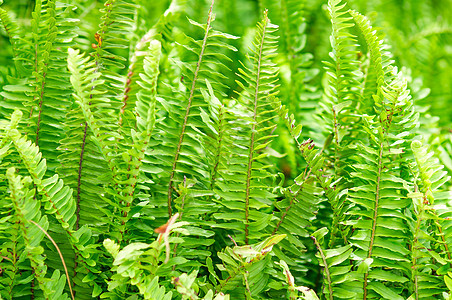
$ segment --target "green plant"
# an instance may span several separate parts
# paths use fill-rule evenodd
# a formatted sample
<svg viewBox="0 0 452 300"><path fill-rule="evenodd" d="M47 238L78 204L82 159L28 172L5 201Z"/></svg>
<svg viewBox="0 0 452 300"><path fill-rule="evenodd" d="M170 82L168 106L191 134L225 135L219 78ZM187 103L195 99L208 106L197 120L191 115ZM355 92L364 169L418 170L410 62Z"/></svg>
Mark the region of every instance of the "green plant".
<svg viewBox="0 0 452 300"><path fill-rule="evenodd" d="M277 299L435 299L450 297L451 283L451 138L442 126L449 126L450 119L437 110L446 102L428 107L429 90L422 85L422 72L401 67L400 61L415 69L418 63L401 56L407 45L425 42L424 36L415 41L396 41L390 30L391 51L383 38L385 29L375 29L367 17L350 8L341 0L317 1L258 1L258 6L249 1L226 1L174 0L170 1L110 0L101 3L87 1L41 0L31 4L25 1L5 2L0 9L1 43L7 38L11 46L0 48L0 59L10 62L1 66L0 149L0 297L7 299ZM437 92L445 89L430 81L428 71L423 83ZM329 45L324 27L324 12L332 26ZM239 16L243 26L227 20L227 14ZM350 1L350 7L369 8L359 1ZM206 18L206 24L185 18L186 13L195 19ZM446 34L449 27L445 23L438 34ZM377 0L375 6L391 16ZM324 10L315 11L318 5L324 5ZM440 119L430 119L438 112Z"/></svg>

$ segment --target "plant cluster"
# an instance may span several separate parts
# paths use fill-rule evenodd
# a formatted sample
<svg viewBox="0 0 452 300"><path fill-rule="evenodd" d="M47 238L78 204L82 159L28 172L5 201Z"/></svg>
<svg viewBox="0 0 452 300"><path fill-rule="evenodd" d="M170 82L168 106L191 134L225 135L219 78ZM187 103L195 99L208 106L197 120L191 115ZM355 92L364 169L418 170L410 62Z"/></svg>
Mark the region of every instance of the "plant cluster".
<svg viewBox="0 0 452 300"><path fill-rule="evenodd" d="M388 30L392 50L384 38L385 30L373 27L369 18L350 7L362 7L363 2L335 0L309 2L297 0L224 1L178 0L167 1L123 0L92 1L36 0L31 6L27 1L6 2L0 7L1 43L8 38L10 44L0 50L0 59L7 61L0 69L0 299L310 299L452 299L452 205L451 182L452 162L451 117L441 110L450 102L450 90L431 80L432 72L422 62L441 60L439 74L452 70L450 47L440 50L451 28L444 21L431 22L430 32L417 32L412 39L398 40L396 22ZM412 4L412 15L433 12L441 1L436 4ZM430 45L437 45L430 58L423 54L420 61L404 56L405 51L415 54ZM320 20L321 16L330 23L328 32ZM256 10L260 13L257 25L254 18Z"/></svg>

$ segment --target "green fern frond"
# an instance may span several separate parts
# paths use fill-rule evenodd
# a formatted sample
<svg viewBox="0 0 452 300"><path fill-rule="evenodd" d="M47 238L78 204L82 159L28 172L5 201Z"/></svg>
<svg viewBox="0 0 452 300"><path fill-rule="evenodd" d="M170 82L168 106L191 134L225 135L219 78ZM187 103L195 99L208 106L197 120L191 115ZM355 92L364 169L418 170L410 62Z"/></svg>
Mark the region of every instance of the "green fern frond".
<svg viewBox="0 0 452 300"><path fill-rule="evenodd" d="M329 245L332 248L336 241L338 233L341 235L345 245L348 242L346 238L348 234L346 228L341 228L340 224L344 221L344 215L348 208L345 204L348 191L347 189L340 189L340 178L338 179L328 174L325 169L325 159L320 151L315 149L312 140L308 140L299 145L300 150L307 164L307 167L320 185L324 192L325 196L330 204L333 212Z"/></svg>
<svg viewBox="0 0 452 300"><path fill-rule="evenodd" d="M68 68L71 73L71 82L74 88L76 102L80 107L88 126L93 133L95 141L112 171L114 171L112 167L114 155L114 146L115 140L111 140L112 138L121 139L121 137L112 130L111 116L107 115L100 120L96 119L91 107L95 108L105 106L109 106L109 100L104 96L105 91L98 91L94 88L103 84L104 82L101 78L101 73L96 71L95 62L86 57L78 50L68 49Z"/></svg>
<svg viewBox="0 0 452 300"><path fill-rule="evenodd" d="M184 74L187 78L187 81L191 83L189 90L185 112L180 115L184 118L181 127L174 157L171 168L167 194L168 200L167 206L169 215L171 216L172 195L172 191L176 173L179 162L179 158L184 140L189 138L192 134L188 134L187 130L192 126L199 127L199 121L194 119L192 124L189 119L191 112L193 106L197 105L195 97L199 93L197 85L202 82L202 78L208 78L212 73L220 77L219 70L214 67L218 58L221 65L221 53L214 52L215 47L223 47L227 45L221 41L216 42L214 37L221 38L234 38L234 37L223 34L212 29L211 22L215 19L212 12L213 6L213 1L208 14L207 24L203 25L189 19L191 24L201 28L206 32L202 41L196 41L192 40L194 48L186 47L187 50L198 56L198 61L194 70L191 65L187 66ZM181 161L183 162L188 158L185 158ZM217 80L212 80L212 82L217 82ZM191 143L187 139L186 143Z"/></svg>
<svg viewBox="0 0 452 300"><path fill-rule="evenodd" d="M46 216L41 216L40 203L36 198L34 189L29 189L25 186L32 184L32 179L29 177L22 178L15 175L16 169L11 167L7 172L7 177L9 181L12 202L14 207L15 213L23 239L24 245L24 254L30 260L32 271L46 299L68 299L67 295L62 294L66 277L63 275L60 280L59 272L55 273L51 279L45 277L47 271L47 267L44 261L45 257L41 254L45 251L40 245L45 234L37 227L39 226L45 230L47 230L49 226ZM63 285L60 289L61 281Z"/></svg>
<svg viewBox="0 0 452 300"><path fill-rule="evenodd" d="M414 190L407 196L413 200L413 226L412 255L412 297L415 299L427 299L435 296L442 292L444 287L441 273L445 272L436 267L432 270L432 266L429 266L431 259L435 260L441 265L446 266L446 262L451 262L450 241L446 236L443 231L450 231L451 222L447 219L450 214L448 210L440 207L447 206L447 202L439 206L435 201L435 194L439 196L439 201L448 199L450 197L443 198L439 192L442 185L450 179L446 172L441 170L444 168L438 164L438 160L434 158L432 152L428 153L428 148L419 141L415 140L410 144L417 163L412 164L416 171ZM436 236L429 238L428 231L436 232Z"/></svg>
<svg viewBox="0 0 452 300"><path fill-rule="evenodd" d="M323 119L325 131L324 132L326 139L324 147L333 169L335 176L348 178L348 167L351 163L350 152L347 146L351 146L356 138L352 132L356 127L357 119L355 116L359 101L361 89L361 73L359 69L359 62L357 59L358 52L356 47L357 39L354 35L350 33L350 28L354 26L348 13L344 8L347 5L340 0L330 0L328 3L328 9L332 26L332 32L330 36L330 41L332 50L329 54L331 60L324 62L328 83L325 89L325 95L320 103L322 110L321 118Z"/></svg>
<svg viewBox="0 0 452 300"><path fill-rule="evenodd" d="M336 178L333 174L329 174L323 153L323 149L319 151L315 149L315 145L311 139L301 142L298 140L302 132L302 128L301 124L297 125L295 119L294 115L290 115L288 110L283 104L278 107L280 117L283 119L289 132L301 153L306 163L306 167L304 172L295 178L295 184L289 189L293 194L298 196L304 190L310 191L309 194L314 195L315 188L313 183L310 183L311 179L318 183L323 191L324 195L330 204L333 212L329 245L331 247L335 244L336 236L339 231L339 225L344 219L344 214L347 208L345 204L345 200L348 190L346 189L341 189L340 178ZM320 192L317 192L317 200L313 201L309 196L300 201L303 205L311 208L310 214L297 214L297 217L303 216L307 220L311 219L318 208L318 205L321 200L320 196ZM340 231L343 235L344 242L346 243L346 231L343 227Z"/></svg>
<svg viewBox="0 0 452 300"><path fill-rule="evenodd" d="M152 40L156 39L165 43L172 42L171 35L167 32L173 28L172 24L178 17L186 5L185 1L177 0L172 0L169 7L159 19L141 38L136 44L136 46L131 53L129 60L129 66L124 91L123 103L120 112L119 122L121 124L128 119L121 116L124 114L128 115L132 114L135 105L137 94L140 88L141 87L137 84L140 79L139 73L143 73L143 62L147 52L147 48ZM121 128L125 131L129 130L134 127L133 124L123 124Z"/></svg>
<svg viewBox="0 0 452 300"><path fill-rule="evenodd" d="M97 43L92 45L95 51L91 55L94 59L95 67L90 72L99 74L103 87L96 87L100 91L95 91L96 85L92 85L93 93L88 96L93 100L86 103L92 103L91 109L94 119L99 120L99 129L105 130L108 134L109 138L118 139L124 142L116 145L114 148L129 147L131 143L130 139L125 140L122 132L119 127L118 119L120 115L120 110L125 94L124 87L126 83L126 60L125 56L129 56L124 52L129 46L129 37L133 33L134 21L134 15L136 11L135 1L123 1L109 0L104 3L104 7L100 9L102 22L99 25L100 29L95 34L95 39ZM109 154L113 154L111 151L104 147ZM109 139L103 134L104 140ZM128 118L133 118L133 115L128 115ZM112 158L108 158L107 160L108 164ZM124 133L128 136L130 132ZM100 93L103 97L98 97Z"/></svg>
<svg viewBox="0 0 452 300"><path fill-rule="evenodd" d="M371 279L378 279L385 280L387 272L401 276L408 273L409 268L408 249L400 245L407 243L406 236L402 232L409 232L406 223L406 218L401 210L409 205L407 199L402 195L404 188L399 169L406 163L409 154L407 145L412 135L410 131L416 127L418 116L414 111L412 101L403 78L394 70L394 80L382 86L375 98L375 110L380 113L375 116L364 116L364 129L368 134L369 145L361 144L357 147L359 153L354 167L356 171L351 174L355 179L349 200L356 206L347 213L352 217L345 224L354 226L354 232L350 239L350 243L356 247L354 254L358 257L362 264L367 260L372 261L364 271L363 298L398 294L394 290ZM386 270L382 272L381 266L386 266Z"/></svg>
<svg viewBox="0 0 452 300"><path fill-rule="evenodd" d="M273 246L277 244L286 237L283 235L274 235L257 244L252 245L229 247L218 253L218 257L222 260L222 264L217 265L218 269L224 273L224 279L220 280L216 290L219 292L226 291L235 299L249 299L249 297L256 298L266 287L268 276L265 270L271 262L269 254L272 250Z"/></svg>
<svg viewBox="0 0 452 300"><path fill-rule="evenodd" d="M210 176L210 180L209 184L211 190L214 188L220 176L221 158L230 155L230 148L232 144L231 138L229 134L231 130L229 125L234 116L234 112L228 108L228 104L226 100L221 101L217 98L209 81L206 80L207 91L202 89L201 91L205 100L209 105L208 111L204 111L201 107L201 117L207 125L208 129L205 140L206 144L204 148L209 157L209 162L210 168L209 172Z"/></svg>
<svg viewBox="0 0 452 300"><path fill-rule="evenodd" d="M66 48L72 44L73 38L77 36L74 26L74 21L67 16L72 7L64 4L56 5L55 1L37 1L32 16L31 37L18 30L12 41L13 47L21 47L15 52L16 70L16 78L11 80L9 86L4 86L2 94L5 98L3 108L3 114L7 115L11 114L13 110L18 109L27 114L28 118L24 120L23 128L30 138L37 143L48 160L49 170L54 173L57 162L57 146L62 134L62 128L56 119L68 109L69 103L66 98L70 93L69 75L64 65ZM37 45L32 47L31 43Z"/></svg>
<svg viewBox="0 0 452 300"><path fill-rule="evenodd" d="M131 0L107 0L101 10L102 15L101 19L102 21L99 25L100 29L96 33L95 37L97 44L93 44L94 51L93 56L99 70L102 74L102 78L108 88L106 97L110 99L113 107L118 114L121 105L123 94L123 87L125 83L125 74L121 75L121 71L127 67L123 64L127 61L121 49L128 48L129 41L128 37L133 31L134 21L133 17L135 13L136 9L135 1Z"/></svg>
<svg viewBox="0 0 452 300"><path fill-rule="evenodd" d="M64 114L68 109L70 104L66 99L70 94L70 88L69 75L65 66L65 57L67 49L73 42L73 38L77 36L75 28L73 26L74 20L67 18L67 12L72 7L64 5L56 5L56 1L49 0L42 3L37 0L32 22L32 34L33 40L37 47L33 51L35 63L33 67L33 75L30 83L34 87L33 96L33 101L25 104L28 113L30 117L28 121L30 125L29 138L33 139L47 158L49 167L53 172L57 164L57 152L58 142L61 138L62 134L62 129L57 122L47 122L59 114Z"/></svg>
<svg viewBox="0 0 452 300"><path fill-rule="evenodd" d="M143 67L143 73L140 73L140 81L137 81L141 88L137 96L136 107L134 112L136 121L136 131L132 129L131 134L133 145L127 152L128 156L129 154L127 171L123 171L115 177L115 181L123 184L121 191L125 196L123 200L124 202L122 225L124 227L131 217L129 214L132 207L132 202L135 198L140 190L137 186L141 180L140 176L142 172L143 160L151 138L151 133L153 132L155 124L155 114L157 87L157 80L159 73L159 63L161 55L161 43L154 39L150 44L147 56L144 58ZM124 232L127 229L123 228L120 232Z"/></svg>
<svg viewBox="0 0 452 300"><path fill-rule="evenodd" d="M96 72L95 62L90 61L77 51L69 49L68 66L72 74L71 81L76 92L74 96L83 113L85 121L89 127L92 138L100 150L112 173L112 179L116 183L105 190L116 200L108 203L121 210L121 216L116 216L121 224L118 228L121 237L126 230L125 225L130 218L129 213L135 192L145 151L149 143L155 120L155 103L156 87L160 54L160 43L156 41L151 44L143 66L144 72L140 76L139 84L143 90L137 95L136 109L134 114L137 121L136 128L129 133L134 146L129 149L122 149L124 153L118 154L115 145L115 139L123 139L118 133L112 132L114 120L108 117L97 120L91 108L97 106L108 106L109 102L102 91L96 91L103 82L100 72Z"/></svg>
<svg viewBox="0 0 452 300"><path fill-rule="evenodd" d="M390 82L392 78L392 74L390 65L392 64L391 55L388 50L388 46L383 41L380 31L376 30L372 27L368 18L355 11L351 10L349 11L364 37L369 49L369 58L364 87L362 91L362 112L369 113L373 106L378 104L373 102L379 101L373 97L379 93L380 87L386 83Z"/></svg>
<svg viewBox="0 0 452 300"><path fill-rule="evenodd" d="M3 26L5 30L8 35L12 48L14 62L16 70L18 74L17 75L19 78L28 72L24 68L22 60L24 59L26 54L26 50L29 46L25 44L21 38L24 35L17 22L7 11L0 7L0 19Z"/></svg>
<svg viewBox="0 0 452 300"><path fill-rule="evenodd" d="M234 146L231 157L222 161L224 171L221 175L225 181L218 182L217 194L224 199L220 202L227 208L235 210L234 213L220 213L214 216L218 219L239 221L237 223L229 222L226 228L240 229L238 241L244 241L246 245L250 239L254 240L254 234L263 231L269 224L272 217L260 209L270 206L274 197L268 189L268 182L271 176L267 170L270 166L265 160L266 154L265 149L271 142L276 125L273 104L277 92L278 70L271 60L276 54L277 38L273 35L278 27L271 23L265 10L263 20L258 25L258 29L249 58L250 67L242 64L243 69L239 69L239 75L244 83L236 81L242 90L238 102L245 110L241 117L243 121L239 120L233 121L230 125L236 128Z"/></svg>

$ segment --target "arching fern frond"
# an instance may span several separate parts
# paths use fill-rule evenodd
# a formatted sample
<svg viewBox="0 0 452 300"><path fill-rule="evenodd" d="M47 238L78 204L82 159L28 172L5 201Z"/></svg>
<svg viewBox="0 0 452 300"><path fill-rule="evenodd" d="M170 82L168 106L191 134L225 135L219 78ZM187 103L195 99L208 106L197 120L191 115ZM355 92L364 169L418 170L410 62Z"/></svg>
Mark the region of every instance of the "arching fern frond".
<svg viewBox="0 0 452 300"><path fill-rule="evenodd" d="M26 73L26 71L22 64L21 58L24 59L25 52L26 46L20 38L23 34L17 22L7 11L0 7L0 19L3 26L9 38L12 48L14 58L14 62L17 73L18 72L17 76L20 77Z"/></svg>
<svg viewBox="0 0 452 300"><path fill-rule="evenodd" d="M446 232L450 232L451 222L448 218L451 212L447 209L448 194L441 193L440 189L443 184L450 179L447 174L439 164L437 159L433 158L433 153L428 151L427 147L422 145L421 141L415 140L410 144L416 160L412 167L415 174L415 179L414 190L407 196L413 200L413 220L412 225L413 239L411 244L412 266L412 273L411 278L412 288L411 290L413 299L426 299L434 297L443 291L444 286L441 274L446 272L436 267L432 269L431 263L432 259L440 265L447 266L446 262L451 260L451 254L450 250L451 244ZM436 237L429 237L428 232L436 232Z"/></svg>
<svg viewBox="0 0 452 300"><path fill-rule="evenodd" d="M32 272L38 283L46 299L68 299L67 295L63 294L64 282L66 278L62 275L62 281L60 280L59 272L55 272L51 279L45 277L47 271L47 267L44 261L46 257L42 254L44 250L40 245L43 239L44 234L38 226L47 231L49 224L46 217L41 215L40 206L40 201L36 198L35 189L30 189L26 187L32 183L31 177L23 177L15 175L17 169L9 168L6 175L8 179L11 193L11 198L15 213L15 217L23 239L24 247L23 252L19 255L25 255L30 261ZM11 291L11 298L19 291ZM36 291L32 291L31 294L33 298ZM62 287L59 286L63 283Z"/></svg>
<svg viewBox="0 0 452 300"><path fill-rule="evenodd" d="M122 105L119 118L119 123L122 124L122 130L127 131L134 127L133 124L123 124L124 121L127 121L127 118L123 118L124 114L129 115L133 112L135 105L137 94L140 89L138 82L140 79L140 74L144 72L143 67L143 62L146 55L149 44L152 40L156 39L162 42L167 39L170 40L164 42L172 42L171 36L168 32L173 28L172 23L177 20L180 14L185 8L186 4L186 0L172 0L170 5L168 8L155 24L145 33L137 43L130 55L128 71L123 94Z"/></svg>
<svg viewBox="0 0 452 300"><path fill-rule="evenodd" d="M57 164L57 156L56 149L61 138L62 134L62 128L55 122L47 122L44 120L51 120L57 117L55 113L62 114L68 109L70 103L66 100L70 93L69 75L65 66L65 57L67 49L73 42L73 38L77 36L75 28L73 26L74 20L67 18L67 11L72 7L65 5L57 5L55 0L48 0L41 4L41 0L36 2L35 12L32 13L33 17L32 24L32 36L36 47L33 51L34 59L35 63L32 70L33 78L31 82L34 89L33 94L33 101L29 103L25 103L30 117L28 121L30 125L30 129L29 138L34 139L35 144L38 145L48 161L49 170L54 171Z"/></svg>
<svg viewBox="0 0 452 300"><path fill-rule="evenodd" d="M201 28L205 31L204 37L202 43L194 41L195 50L187 46L187 50L192 51L198 56L198 61L194 70L192 68L185 70L194 74L186 74L191 84L189 91L185 112L183 115L183 120L178 139L175 153L171 168L167 194L168 200L167 206L169 215L171 216L172 195L173 191L172 191L178 164L179 164L179 157L181 154L182 144L186 135L190 136L187 132L187 127L191 125L188 123L191 110L194 105L194 99L196 90L201 78L211 73L218 72L218 70L211 70L212 66L205 62L208 55L209 55L216 59L217 57L209 46L215 46L214 42L209 39L216 37L228 37L212 30L211 23L214 19L214 16L212 12L213 6L213 0L209 11L206 25L199 24L194 21L189 20L191 24Z"/></svg>
<svg viewBox="0 0 452 300"><path fill-rule="evenodd" d="M133 147L122 149L123 153L118 153L115 141L123 139L120 135L112 130L112 119L108 117L100 119L93 113L92 108L99 106L109 106L109 102L99 87L103 82L100 72L97 72L95 63L75 50L69 49L68 66L71 71L71 81L76 92L74 96L83 113L86 122L92 134L92 139L97 145L112 173L113 185L109 186L106 190L114 200L113 202L103 199L121 211L120 215L116 214L114 218L119 220L120 226L112 224L117 228L121 241L126 230L125 225L130 218L128 214L135 195L135 191L144 155L148 145L155 121L156 88L160 55L160 43L156 41L152 42L145 58L143 67L144 71L140 76L139 84L143 90L137 95L136 108L134 112L134 117L137 121L136 126L129 134L133 143Z"/></svg>
<svg viewBox="0 0 452 300"><path fill-rule="evenodd" d="M119 116L119 111L121 106L124 89L123 89L125 82L125 75L122 70L126 68L126 60L123 50L128 48L129 41L128 36L133 33L134 21L134 16L136 9L134 0L108 0L104 3L104 7L100 10L102 14L100 28L95 35L97 44L93 44L94 51L93 56L99 70L102 74L102 77L108 90L106 96L112 102L111 105L116 112L115 119Z"/></svg>
<svg viewBox="0 0 452 300"><path fill-rule="evenodd" d="M323 153L323 149L319 151L315 149L315 145L311 139L302 142L298 141L302 131L302 124L296 125L295 118L284 105L280 105L278 109L280 117L284 120L286 126L289 132L296 144L298 149L301 153L306 163L305 171L296 178L294 186L299 185L300 191L306 188L309 190L314 188L304 187L309 184L308 182L311 177L319 184L332 208L333 214L331 229L331 235L329 245L331 247L335 244L336 235L339 230L339 225L343 220L345 210L346 212L345 200L348 190L339 188L341 179L336 177L328 172L327 168L326 159ZM312 213L320 200L314 201L309 198L302 202L312 208ZM344 230L340 231L345 234ZM308 220L310 218L306 216ZM344 235L344 241L346 241Z"/></svg>
<svg viewBox="0 0 452 300"><path fill-rule="evenodd" d="M391 59L391 55L388 51L388 46L383 41L380 31L376 30L372 27L368 18L353 10L350 10L350 13L362 33L365 40L368 46L369 56L367 71L365 77L364 88L362 91L362 107L361 111L369 114L372 109L373 105L379 105L375 103L374 95L378 95L380 87L391 80L392 76L390 65L393 61Z"/></svg>
<svg viewBox="0 0 452 300"><path fill-rule="evenodd" d="M69 103L66 99L70 92L69 76L64 62L67 48L73 43L73 38L77 36L73 19L68 18L68 14L73 7L65 4L57 5L55 0L37 1L32 16L31 37L20 31L16 31L16 36L12 37L11 41L16 48L14 60L16 61L16 78L11 78L9 86L4 86L2 94L5 98L2 111L6 117L16 109L22 110L28 117L22 121L27 124L22 128L34 142L40 146L41 150L47 158L50 172L54 172L57 165L57 147L63 131L56 119L68 109Z"/></svg>
<svg viewBox="0 0 452 300"><path fill-rule="evenodd" d="M109 102L105 95L105 90L95 90L96 86L101 86L104 82L101 78L101 73L96 71L95 62L86 57L77 50L68 49L68 68L71 73L71 82L74 88L76 102L80 107L86 120L87 124L94 135L95 140L105 159L111 168L113 164L115 140L111 140L112 136L120 139L120 136L111 131L111 123L108 115L100 120L96 119L91 107L95 108L102 105L109 106ZM110 171L114 171L112 167Z"/></svg>
<svg viewBox="0 0 452 300"><path fill-rule="evenodd" d="M122 187L121 192L124 196L123 200L125 206L122 213L122 227L121 232L125 232L125 225L129 221L131 216L129 214L132 207L132 202L137 196L137 184L141 181L140 176L143 171L143 160L145 156L145 151L147 150L155 124L155 114L157 87L157 80L159 73L159 65L161 54L161 45L159 41L155 40L150 42L149 48L143 62L143 73L140 73L140 79L138 83L141 89L137 96L136 106L134 113L136 121L136 129L132 129L130 134L133 142L133 147L127 150L128 156L129 154L127 171L123 171L115 177L116 182L121 183Z"/></svg>

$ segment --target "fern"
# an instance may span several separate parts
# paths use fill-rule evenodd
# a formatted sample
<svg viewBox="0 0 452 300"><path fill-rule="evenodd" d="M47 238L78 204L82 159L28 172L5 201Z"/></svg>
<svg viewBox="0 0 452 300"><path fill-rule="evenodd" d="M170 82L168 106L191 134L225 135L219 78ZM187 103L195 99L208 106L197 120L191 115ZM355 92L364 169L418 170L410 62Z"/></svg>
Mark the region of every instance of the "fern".
<svg viewBox="0 0 452 300"><path fill-rule="evenodd" d="M405 224L405 218L401 211L397 211L394 207L401 208L407 207L408 203L397 190L403 189L403 182L397 169L402 168L407 156L405 152L407 140L410 136L410 130L416 126L417 117L413 110L413 105L406 89L406 84L397 72L390 67L381 64L380 47L381 43L365 22L363 17L355 12L351 12L358 25L361 27L371 53L371 61L375 62L376 83L377 89L374 96L376 116L364 116L365 129L369 137L369 145L362 144L358 146L360 158L355 166L356 172L351 174L356 178L356 186L351 189L350 201L360 207L349 212L354 218L346 223L355 227L354 233L350 238L351 243L357 248L354 253L364 266L363 298L378 296L385 297L395 297L398 293L387 286L369 279L385 280L387 271L381 273L379 267L384 266L400 276L408 270L407 249L396 245L404 244L406 237L400 233L408 230Z"/></svg>
<svg viewBox="0 0 452 300"><path fill-rule="evenodd" d="M335 1L221 1L177 0L165 1L119 0L93 1L41 0L32 2L8 1L0 7L0 89L0 298L11 299L237 299L414 299L449 298L452 289L450 187L451 151L447 109L438 113L438 109L447 105L448 79L433 76L450 72L447 23L434 15L446 16L442 0L430 3ZM379 11L366 17L347 7ZM395 62L382 36L387 32Z"/></svg>
<svg viewBox="0 0 452 300"><path fill-rule="evenodd" d="M22 57L25 55L24 50L24 44L19 37L23 34L20 29L15 19L11 17L11 16L7 11L0 7L0 18L3 26L7 34L11 44L13 54L15 61L15 67L19 74L22 74L26 72L20 61L20 57Z"/></svg>
<svg viewBox="0 0 452 300"><path fill-rule="evenodd" d="M32 272L38 283L46 299L68 299L67 296L62 294L65 279L63 275L60 281L59 271L55 271L51 281L45 277L47 271L47 267L44 262L44 257L42 254L44 250L39 244L42 240L44 235L39 228L47 229L49 225L46 216L41 216L39 208L40 204L35 197L34 189L28 189L23 185L28 185L32 182L31 178L27 177L23 179L19 176L14 175L16 171L13 167L7 170L7 176L9 181L11 193L11 198L14 208L18 224L23 237L23 241L25 249L24 253L30 261ZM12 298L16 292L10 291Z"/></svg>
<svg viewBox="0 0 452 300"><path fill-rule="evenodd" d="M124 290L124 285L131 284L137 286L140 294L146 299L154 299L158 297L162 299L171 299L172 293L165 293L163 288L159 287L158 280L158 272L165 268L165 265L169 266L173 263L176 263L176 258L171 261L167 259L161 264L161 254L166 245L167 257L169 257L169 245L177 242L168 236L174 232L183 232L187 235L187 231L182 231L181 227L186 224L182 222L175 223L178 216L177 214L169 220L164 230L159 236L157 240L150 244L140 243L132 243L120 250L120 246L108 239L103 242L104 246L114 258L113 267L113 271L117 273L112 276L109 285L109 290ZM112 296L115 294L107 293L102 296Z"/></svg>
<svg viewBox="0 0 452 300"><path fill-rule="evenodd" d="M444 171L441 171L442 167L432 158L432 153L428 153L427 147L423 146L420 141L414 140L411 145L416 161L416 173L415 190L408 195L413 201L414 215L417 221L412 225L414 228L414 233L412 245L412 276L413 292L411 297L415 299L429 298L438 294L442 289L442 279L435 275L427 265L431 259L438 261L441 265L445 265L447 260L450 260L451 254L449 250L450 245L443 234L443 228L449 228L450 224L438 215L445 214L441 210L437 211L438 204L435 205L435 195L443 183L449 179ZM427 239L426 231L433 228L437 233L437 240ZM433 248L439 252L428 251ZM441 271L437 270L435 271L441 273Z"/></svg>
<svg viewBox="0 0 452 300"><path fill-rule="evenodd" d="M225 86L220 81L223 62L227 57L222 53L236 50L225 42L236 37L217 31L211 27L215 17L210 8L206 25L189 20L203 35L203 40L196 40L188 36L183 37L187 43L175 49L187 56L185 61L176 61L178 68L161 78L158 93L167 93L167 97L157 97L158 121L144 160L152 167L143 169L155 184L156 189L152 190L152 211L148 213L149 218L159 217L160 222L165 215L172 215L176 208L184 219L204 229L200 231L193 228L190 232L193 237L186 237L187 249L177 249L182 251L181 255L187 258L210 255L209 251L195 251L195 247L203 247L213 244L213 233L206 222L217 207L212 201L211 197L213 193L209 190L210 184L208 178L215 175L209 173L210 160L216 148L206 149L203 142L209 139L216 139L216 133L212 134L205 123L206 119L206 113L209 109L209 102L204 99L205 92L208 88L208 82L213 82L211 91L216 90L223 90ZM190 181L190 187L186 192L186 179ZM154 220L153 224L160 224ZM211 157L205 160L205 156Z"/></svg>
<svg viewBox="0 0 452 300"><path fill-rule="evenodd" d="M14 145L25 167L29 173L37 190L42 196L42 200L44 203L44 208L48 214L54 216L66 234L71 246L83 264L83 268L87 270L96 265L91 256L92 251L87 244L91 236L91 232L87 227L83 227L76 231L73 228L76 221L76 215L74 214L76 209L75 202L72 196L72 191L69 187L65 186L62 180L56 174L51 177L43 179L47 169L46 162L43 158L37 147L20 134L16 129L12 129L9 134L8 137ZM21 116L21 112L17 111L13 115L12 124L17 123ZM71 253L69 248L64 256L70 257Z"/></svg>
<svg viewBox="0 0 452 300"><path fill-rule="evenodd" d="M274 198L268 190L268 182L270 175L266 169L270 166L263 160L267 155L262 151L271 143L272 133L276 125L272 121L275 117L272 105L276 93L277 75L276 66L271 62L271 58L275 56L275 38L273 34L277 27L270 23L266 12L264 12L264 19L258 25L258 29L253 46L252 54L249 58L252 67L243 66L244 69L239 69L241 78L247 85L237 82L243 91L237 101L242 105L249 108L244 117L244 122L238 122L232 126L236 127L235 149L230 158L221 162L221 163L229 166L227 173L223 175L225 182L218 182L217 194L225 200L221 201L226 208L237 210L232 214L217 213L214 218L226 220L238 220L240 224L229 223L226 228L243 229L244 236L240 235L238 240L247 243L254 238L253 234L266 228L271 220L271 216L267 215L259 210L271 204L270 199Z"/></svg>
<svg viewBox="0 0 452 300"><path fill-rule="evenodd" d="M350 126L347 121L353 112L352 106L356 107L360 84L357 77L358 67L355 59L357 51L355 47L356 37L349 33L348 29L354 25L351 21L351 17L347 17L344 8L346 4L341 1L328 1L328 9L331 17L332 27L332 31L330 39L333 51L329 54L332 59L332 62L325 62L325 66L329 81L326 92L327 99L325 108L326 118L332 120L334 124L325 124L333 138L334 150L334 165L336 169L339 168L339 155L342 150L341 142L348 133Z"/></svg>
<svg viewBox="0 0 452 300"><path fill-rule="evenodd" d="M220 259L222 260L222 264L217 266L221 271L225 271L226 275L224 279L219 281L216 291L227 291L235 298L240 299L250 297L256 297L265 287L265 282L268 278L265 274L265 269L269 263L269 258L268 253L272 250L273 246L285 238L285 235L276 235L266 239L260 243L250 246L236 246L232 249L228 247L222 252L218 254Z"/></svg>
<svg viewBox="0 0 452 300"><path fill-rule="evenodd" d="M318 251L318 257L321 265L324 269L324 275L323 294L330 299L334 299L334 297L345 299L351 299L357 297L356 288L356 281L355 274L351 269L350 264L347 264L352 253L352 249L350 245L347 245L339 248L331 249L324 249L323 245L324 236L329 231L325 228L322 228L313 233L311 237L315 244Z"/></svg>

